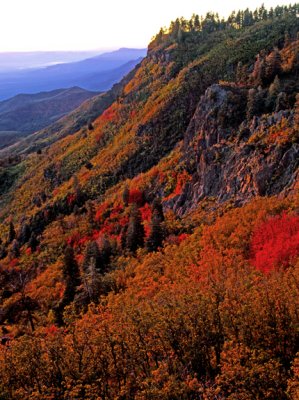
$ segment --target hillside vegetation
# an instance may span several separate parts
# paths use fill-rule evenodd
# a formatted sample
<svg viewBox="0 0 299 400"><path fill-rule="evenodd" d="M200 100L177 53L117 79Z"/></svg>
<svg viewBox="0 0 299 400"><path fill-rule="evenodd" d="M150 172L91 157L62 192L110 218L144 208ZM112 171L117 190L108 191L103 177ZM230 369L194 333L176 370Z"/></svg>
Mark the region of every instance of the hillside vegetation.
<svg viewBox="0 0 299 400"><path fill-rule="evenodd" d="M1 209L0 278L0 330L2 337L0 348L0 399L111 399L296 400L299 396L299 208L298 184L299 134L299 70L298 5L267 10L263 7L253 12L247 10L233 14L226 21L211 13L204 18L194 15L190 20L176 19L167 30L161 30L149 45L147 57L113 89L87 102L73 113L2 155L0 174Z"/></svg>
<svg viewBox="0 0 299 400"><path fill-rule="evenodd" d="M18 132L20 136L26 136L32 133L40 130L66 115L81 105L85 101L97 95L97 93L87 91L78 87L67 89L61 89L50 92L44 92L31 95L25 94L21 94L7 100L0 102L0 129L1 143L0 148L12 144L13 140L9 136L9 132Z"/></svg>

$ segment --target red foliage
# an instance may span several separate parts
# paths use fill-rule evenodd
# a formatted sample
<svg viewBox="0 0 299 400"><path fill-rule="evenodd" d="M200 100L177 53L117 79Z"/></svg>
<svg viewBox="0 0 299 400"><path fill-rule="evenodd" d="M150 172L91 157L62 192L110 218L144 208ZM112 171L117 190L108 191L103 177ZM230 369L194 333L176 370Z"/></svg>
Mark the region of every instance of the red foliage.
<svg viewBox="0 0 299 400"><path fill-rule="evenodd" d="M98 221L98 222L107 217L108 207L109 209L109 204L107 203L103 203L98 209L95 216L95 220Z"/></svg>
<svg viewBox="0 0 299 400"><path fill-rule="evenodd" d="M110 216L110 219L118 219L121 212L122 214L123 210L123 207L120 205L116 206L112 209Z"/></svg>
<svg viewBox="0 0 299 400"><path fill-rule="evenodd" d="M129 204L135 203L136 204L139 206L142 206L144 204L144 200L143 193L138 189L131 189L129 195Z"/></svg>
<svg viewBox="0 0 299 400"><path fill-rule="evenodd" d="M258 226L253 233L251 244L252 258L251 262L257 269L267 273L277 268L284 268L288 267L291 261L299 255L299 217L282 214L282 215L270 218Z"/></svg>
<svg viewBox="0 0 299 400"><path fill-rule="evenodd" d="M53 336L58 334L59 330L59 328L57 326L53 325L50 326L45 328L45 334L48 336Z"/></svg>
<svg viewBox="0 0 299 400"><path fill-rule="evenodd" d="M144 224L145 235L146 239L149 235L150 233L150 224L152 213L150 205L147 202L140 210L142 218L142 220Z"/></svg>
<svg viewBox="0 0 299 400"><path fill-rule="evenodd" d="M168 236L165 241L168 244L173 245L177 245L177 246L181 244L184 240L188 238L190 235L186 233L183 233L177 236L173 234Z"/></svg>
<svg viewBox="0 0 299 400"><path fill-rule="evenodd" d="M98 210L96 218L102 222L100 230L96 233L97 237L101 234L106 235L112 238L113 237L119 235L122 227L128 224L129 218L127 215L124 215L124 209L122 205L117 204L108 212L106 208L103 212Z"/></svg>
<svg viewBox="0 0 299 400"><path fill-rule="evenodd" d="M67 201L68 205L72 205L76 199L76 195L74 194L69 194L67 198Z"/></svg>
<svg viewBox="0 0 299 400"><path fill-rule="evenodd" d="M132 110L130 113L130 118L133 119L137 114L136 110Z"/></svg>
<svg viewBox="0 0 299 400"><path fill-rule="evenodd" d="M84 258L83 254L79 254L76 256L76 260L80 265L82 263Z"/></svg>
<svg viewBox="0 0 299 400"><path fill-rule="evenodd" d="M142 215L142 220L148 222L151 220L151 216L152 214L150 205L147 202L141 209L140 207L141 217Z"/></svg>
<svg viewBox="0 0 299 400"><path fill-rule="evenodd" d="M104 111L100 119L103 121L108 122L113 120L116 115L116 110L114 104Z"/></svg>
<svg viewBox="0 0 299 400"><path fill-rule="evenodd" d="M81 237L81 236L80 232L75 232L67 239L67 243L68 245L73 247L74 248L80 248L86 244L86 243L89 239L89 237L85 236Z"/></svg>
<svg viewBox="0 0 299 400"><path fill-rule="evenodd" d="M15 258L11 260L9 264L10 269L11 268L14 268L18 266L19 262L19 259L17 258Z"/></svg>
<svg viewBox="0 0 299 400"><path fill-rule="evenodd" d="M182 194L183 189L185 186L187 182L191 180L191 176L185 171L178 175L177 180L177 184L175 189L174 192L175 195L179 195Z"/></svg>
<svg viewBox="0 0 299 400"><path fill-rule="evenodd" d="M179 235L178 238L179 244L181 243L190 236L190 235L186 233L183 233Z"/></svg>
<svg viewBox="0 0 299 400"><path fill-rule="evenodd" d="M99 231L97 230L93 230L92 237L93 240L96 240L99 236Z"/></svg>
<svg viewBox="0 0 299 400"><path fill-rule="evenodd" d="M129 221L129 217L130 216L126 215L122 217L121 217L118 222L118 224L122 227L126 227L124 226L128 225Z"/></svg>

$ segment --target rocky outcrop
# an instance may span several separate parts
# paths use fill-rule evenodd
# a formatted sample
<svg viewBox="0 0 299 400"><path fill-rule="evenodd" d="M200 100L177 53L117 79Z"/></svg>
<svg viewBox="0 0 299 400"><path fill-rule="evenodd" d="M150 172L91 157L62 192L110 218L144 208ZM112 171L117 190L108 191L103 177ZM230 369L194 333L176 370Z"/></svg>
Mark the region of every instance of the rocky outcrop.
<svg viewBox="0 0 299 400"><path fill-rule="evenodd" d="M245 118L246 113L247 95L247 89L240 88L232 86L217 85L213 85L206 90L199 103L185 135L184 146L185 151L188 152L191 142L195 139L199 139L198 146L202 149L209 148L223 140L227 140L234 134L241 123Z"/></svg>
<svg viewBox="0 0 299 400"><path fill-rule="evenodd" d="M266 145L261 141L253 141L249 139L258 132L263 132L265 136L271 128L281 122L282 117L291 124L293 119L293 114L289 111L282 111L278 113L260 117L255 117L252 121L246 122L246 111L247 89L233 86L214 85L209 88L201 99L186 132L183 148L186 163L192 172L193 178L185 187L182 194L173 199L171 205L180 215L196 207L200 201L206 197L215 197L219 203L232 199L241 204L256 196L264 196L277 194L291 188L294 183L299 159L299 145L294 140L282 145Z"/></svg>

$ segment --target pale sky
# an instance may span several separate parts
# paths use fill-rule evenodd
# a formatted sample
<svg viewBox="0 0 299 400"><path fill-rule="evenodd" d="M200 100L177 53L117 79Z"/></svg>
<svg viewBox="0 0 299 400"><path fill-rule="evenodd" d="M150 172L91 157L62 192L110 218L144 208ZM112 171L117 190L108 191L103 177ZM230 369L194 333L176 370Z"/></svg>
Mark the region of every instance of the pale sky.
<svg viewBox="0 0 299 400"><path fill-rule="evenodd" d="M181 16L188 18L194 13L201 15L209 11L216 11L222 16L226 16L234 9L254 8L261 5L262 0L211 0L205 1L193 0L55 0L0 0L0 51L36 51L59 50L80 50L109 49L123 47L146 47L152 36L158 32L161 26L168 26L171 20ZM267 8L273 6L290 3L287 1L265 0L264 3Z"/></svg>

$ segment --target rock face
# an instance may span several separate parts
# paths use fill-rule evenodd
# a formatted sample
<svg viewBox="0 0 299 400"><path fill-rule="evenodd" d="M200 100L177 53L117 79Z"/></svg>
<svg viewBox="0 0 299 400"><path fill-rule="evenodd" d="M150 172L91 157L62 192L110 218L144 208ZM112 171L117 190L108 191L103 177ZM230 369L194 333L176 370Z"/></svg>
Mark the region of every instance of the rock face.
<svg viewBox="0 0 299 400"><path fill-rule="evenodd" d="M172 205L180 215L195 207L199 201L206 197L213 197L222 202L232 199L241 204L255 196L264 196L277 194L292 187L298 167L299 153L299 145L295 141L282 145L271 144L266 146L262 141L249 140L259 132L263 132L264 136L283 119L292 125L294 117L292 112L281 111L277 113L261 117L255 117L252 121L246 122L247 89L226 85L213 85L206 92L199 103L185 135L183 147L185 161L193 177L192 182L186 185L182 194L172 201Z"/></svg>

